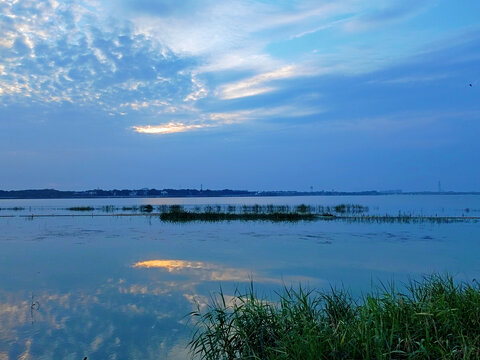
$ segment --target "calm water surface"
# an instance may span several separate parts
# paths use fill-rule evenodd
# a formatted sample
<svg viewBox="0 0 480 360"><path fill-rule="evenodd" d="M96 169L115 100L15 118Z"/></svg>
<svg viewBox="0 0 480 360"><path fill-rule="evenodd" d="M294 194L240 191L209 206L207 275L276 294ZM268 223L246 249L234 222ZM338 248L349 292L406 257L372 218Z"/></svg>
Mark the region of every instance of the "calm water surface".
<svg viewBox="0 0 480 360"><path fill-rule="evenodd" d="M63 213L66 207L91 205L95 207L104 205L127 206L135 204L283 204L336 205L342 203L353 203L369 206L371 213L395 215L398 211L426 215L462 215L468 207L472 216L480 206L480 196L429 196L423 197L377 196L373 197L345 197L170 199L0 200L1 209L25 206L25 210L1 210L0 215L14 215L14 217L0 217L0 359L93 359L186 359L185 344L190 333L187 314L195 305L207 303L211 293L222 287L226 295L233 295L235 288L246 289L253 278L259 292L268 295L286 285L302 283L311 287L327 289L330 285L347 287L357 294L369 289L372 281L403 281L433 272L450 273L460 280L480 279L480 222L467 222L440 224L377 224L334 222L302 222L294 224L261 222L201 223L177 224L162 223L157 217L21 217L29 213Z"/></svg>

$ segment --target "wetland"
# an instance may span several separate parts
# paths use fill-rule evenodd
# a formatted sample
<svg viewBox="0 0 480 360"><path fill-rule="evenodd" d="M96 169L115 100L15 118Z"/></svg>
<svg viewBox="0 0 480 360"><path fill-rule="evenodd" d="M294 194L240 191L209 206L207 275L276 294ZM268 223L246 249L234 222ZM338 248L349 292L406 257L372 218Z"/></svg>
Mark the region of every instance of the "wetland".
<svg viewBox="0 0 480 360"><path fill-rule="evenodd" d="M353 297L360 297L376 283L394 281L399 284L431 274L450 274L456 282L480 279L480 265L477 259L480 252L480 226L475 217L480 214L480 196L400 196L229 198L115 199L111 199L0 200L0 358L12 359L23 358L116 359L138 358L147 359L184 359L189 357L187 346L192 334L192 324L188 314L198 308L207 310L212 295L221 289L226 299L233 299L238 291L248 290L252 281L260 297L269 297L289 285L325 291L333 287L345 287ZM209 221L165 221L160 215L170 213L174 211L203 214L249 214L275 212L321 215L328 212L334 218L327 221L303 219L298 221L245 220ZM336 212L335 208L343 203L345 212ZM433 221L449 218L459 221Z"/></svg>

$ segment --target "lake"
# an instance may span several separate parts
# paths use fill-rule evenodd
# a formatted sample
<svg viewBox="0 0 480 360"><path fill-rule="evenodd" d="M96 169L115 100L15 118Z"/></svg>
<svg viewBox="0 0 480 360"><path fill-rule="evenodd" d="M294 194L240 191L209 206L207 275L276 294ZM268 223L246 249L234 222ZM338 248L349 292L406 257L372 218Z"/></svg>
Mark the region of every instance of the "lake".
<svg viewBox="0 0 480 360"><path fill-rule="evenodd" d="M243 198L199 198L15 200L0 200L0 359L102 359L185 359L188 355L185 346L190 334L187 314L198 305L205 306L213 293L222 289L227 296L246 289L252 280L259 294L270 295L286 286L301 284L310 288L327 289L331 286L343 286L358 295L370 289L372 283L393 281L400 282L434 272L451 274L458 280L480 279L480 224L476 220L447 223L351 223L343 221L318 221L291 223L249 222L187 223L183 224L165 223L155 216L102 216L101 206L112 205L121 213L124 206L181 204L185 206L263 204L329 206L347 203L369 206L368 214L393 215L400 213L428 216L480 216L480 195L392 195L388 196L358 196ZM84 216L32 217L28 215L76 215L66 209L73 206L91 206L95 209Z"/></svg>

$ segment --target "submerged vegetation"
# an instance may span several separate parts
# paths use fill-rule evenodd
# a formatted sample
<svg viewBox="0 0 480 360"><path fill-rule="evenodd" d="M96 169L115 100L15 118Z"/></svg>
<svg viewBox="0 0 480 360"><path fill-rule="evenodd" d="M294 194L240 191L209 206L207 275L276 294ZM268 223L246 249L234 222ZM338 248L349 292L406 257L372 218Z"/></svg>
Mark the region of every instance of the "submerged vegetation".
<svg viewBox="0 0 480 360"><path fill-rule="evenodd" d="M332 216L332 214L360 214L368 212L368 207L356 204L342 204L335 206L311 206L303 204L297 206L279 205L213 205L197 206L190 208L179 205L160 205L156 206L148 204L137 206L130 206L116 207L112 205L108 205L95 208L91 206L80 206L70 207L65 210L72 211L95 211L110 213L121 212L138 212L150 213L155 212L160 214L169 213L180 213L185 212L198 214L202 213L215 214L271 214L275 213L282 214L306 214Z"/></svg>
<svg viewBox="0 0 480 360"><path fill-rule="evenodd" d="M356 301L347 291L332 289L326 292L286 289L275 302L260 298L256 294L252 285L246 294L237 293L232 301L228 301L223 293L213 299L205 312L199 308L191 314L196 329L189 344L192 355L206 360L215 359L480 359L480 287L477 282L456 284L451 277L434 275L419 281L412 281L398 290L393 284L380 286Z"/></svg>
<svg viewBox="0 0 480 360"><path fill-rule="evenodd" d="M159 207L159 215L162 221L177 222L204 221L231 221L235 220L248 221L256 220L259 221L309 221L318 220L331 221L336 220L350 222L375 223L446 223L473 220L477 218L453 217L421 216L416 216L408 214L398 214L398 216L384 215L366 215L368 208L360 205L344 204L333 206L308 206L303 204L298 206L274 205L251 205L235 206L231 205L227 206L209 206L201 207L197 206L192 209L187 209L179 205L173 205L169 206L163 205Z"/></svg>
<svg viewBox="0 0 480 360"><path fill-rule="evenodd" d="M179 212L169 212L161 213L160 217L162 221L178 222L201 221L231 221L235 220L250 221L254 220L259 221L269 221L278 222L308 220L315 220L315 215L307 213L298 213L294 212L290 213L280 213L276 212L272 213L260 213L256 214L244 213L240 214L236 213L210 212L199 212L201 213L194 212L183 211Z"/></svg>
<svg viewBox="0 0 480 360"><path fill-rule="evenodd" d="M71 207L66 210L73 211L94 211L95 209L95 208L88 206L78 206L74 207Z"/></svg>
<svg viewBox="0 0 480 360"><path fill-rule="evenodd" d="M0 212L2 210L18 211L22 211L26 209L24 207L20 207L16 206L17 207L5 208L0 208Z"/></svg>
<svg viewBox="0 0 480 360"><path fill-rule="evenodd" d="M260 205L259 204L236 206L232 205L224 206L206 206L202 208L198 206L190 210L186 209L178 205L173 205L161 209L160 218L164 221L177 222L200 221L229 221L236 220L249 221L253 220L266 221L292 221L313 220L321 218L326 219L332 219L336 217L331 212L337 212L337 208L344 212L351 211L351 212L368 211L368 208L357 205L344 205L334 207L310 206L303 204L297 206L277 205Z"/></svg>
<svg viewBox="0 0 480 360"><path fill-rule="evenodd" d="M162 221L179 222L204 221L208 222L225 221L261 221L284 222L309 221L319 220L370 223L443 223L471 221L475 222L480 220L479 216L465 216L465 212L460 216L432 216L416 215L400 212L396 215L384 214L386 215L368 214L370 208L357 204L343 204L327 206L314 206L303 204L294 206L286 205L198 205L157 205L144 204L119 207L112 205L96 206L75 206L63 209L72 212L89 212L88 216L158 216ZM60 216L55 214L43 215L28 214L30 215L19 215L28 217L45 216ZM13 211L26 210L22 207L2 209ZM33 211L30 206L29 211Z"/></svg>
<svg viewBox="0 0 480 360"><path fill-rule="evenodd" d="M179 222L198 221L226 221L236 220L251 221L249 220L286 221L315 220L315 216L312 212L308 210L306 205L301 205L292 211L289 206L262 206L258 205L237 207L231 205L224 208L220 206L207 206L202 209L197 207L191 211L185 210L182 206L174 205L169 207L168 211L165 211L160 214L161 221Z"/></svg>

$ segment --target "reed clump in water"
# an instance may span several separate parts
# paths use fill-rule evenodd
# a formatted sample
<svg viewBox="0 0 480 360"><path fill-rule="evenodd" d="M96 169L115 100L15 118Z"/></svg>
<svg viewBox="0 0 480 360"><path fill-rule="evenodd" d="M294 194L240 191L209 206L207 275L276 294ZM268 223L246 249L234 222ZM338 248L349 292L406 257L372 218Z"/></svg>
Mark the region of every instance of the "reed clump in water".
<svg viewBox="0 0 480 360"><path fill-rule="evenodd" d="M17 207L5 208L0 208L0 211L3 210L18 211L22 211L26 209L24 207L20 207L16 206Z"/></svg>
<svg viewBox="0 0 480 360"><path fill-rule="evenodd" d="M451 277L434 275L419 281L412 281L398 291L393 284L376 288L370 293L355 301L347 291L334 289L325 292L285 289L276 302L268 301L257 296L252 286L246 294L238 294L228 303L222 292L211 302L206 311L196 310L191 313L196 329L189 344L192 355L202 359L406 359L480 359L480 288L477 282L456 284Z"/></svg>
<svg viewBox="0 0 480 360"><path fill-rule="evenodd" d="M94 211L95 209L93 207L89 206L74 206L76 207L71 207L66 210L73 211Z"/></svg>
<svg viewBox="0 0 480 360"><path fill-rule="evenodd" d="M160 217L162 221L177 222L202 221L212 222L215 221L232 221L234 220L249 221L255 220L260 221L270 221L277 222L311 220L316 218L315 214L307 211L300 212L298 211L291 211L282 207L272 207L256 205L252 206L242 206L239 212L234 206L229 206L224 209L220 206L207 206L202 210L196 209L189 211L178 205L171 205L168 211L160 213Z"/></svg>
<svg viewBox="0 0 480 360"><path fill-rule="evenodd" d="M478 220L474 218L456 217L448 217L426 216L421 216L407 215L403 214L398 216L384 215L358 216L343 216L335 217L335 219L342 220L350 223L354 223L358 222L363 223L403 223L407 224L416 223L425 223L440 224L471 221L475 221Z"/></svg>

